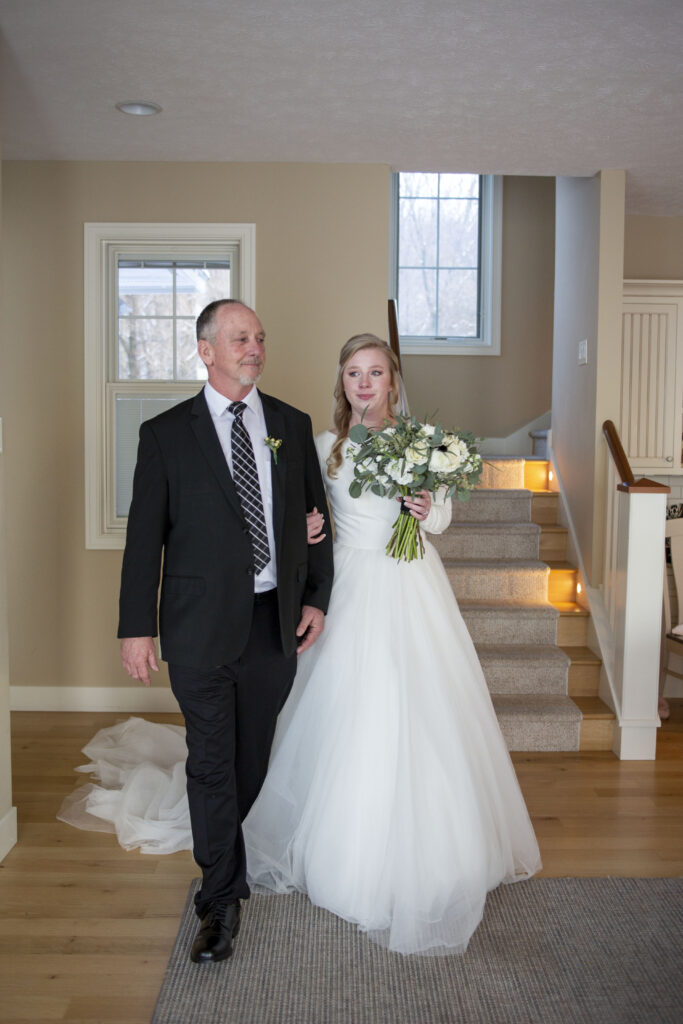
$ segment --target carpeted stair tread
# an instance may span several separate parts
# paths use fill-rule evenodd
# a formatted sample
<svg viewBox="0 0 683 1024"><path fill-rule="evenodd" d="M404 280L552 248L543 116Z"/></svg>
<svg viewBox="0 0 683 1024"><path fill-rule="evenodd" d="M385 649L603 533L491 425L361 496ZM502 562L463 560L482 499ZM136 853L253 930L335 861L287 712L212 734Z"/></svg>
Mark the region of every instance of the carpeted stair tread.
<svg viewBox="0 0 683 1024"><path fill-rule="evenodd" d="M471 521L458 521L452 523L446 532L470 533L479 532L495 534L496 533L520 533L541 534L541 525L529 522L502 522L491 521L487 522Z"/></svg>
<svg viewBox="0 0 683 1024"><path fill-rule="evenodd" d="M443 560L470 561L504 561L524 559L538 560L541 531L538 524L524 523L484 522L486 523L461 522L453 524L443 533L430 538Z"/></svg>
<svg viewBox="0 0 683 1024"><path fill-rule="evenodd" d="M500 571L520 570L529 571L541 571L547 574L548 564L538 559L523 558L517 559L500 559L491 560L479 558L473 559L448 559L442 559L446 567L481 568L487 570L496 569Z"/></svg>
<svg viewBox="0 0 683 1024"><path fill-rule="evenodd" d="M547 596L547 579L549 571L546 564L537 560L516 559L512 560L462 560L444 559L444 568L457 599L467 598L496 600L500 598L530 600L541 600Z"/></svg>
<svg viewBox="0 0 683 1024"><path fill-rule="evenodd" d="M557 637L558 610L547 602L511 600L482 600L460 599L458 603L465 622L475 644L554 644Z"/></svg>
<svg viewBox="0 0 683 1024"><path fill-rule="evenodd" d="M528 489L507 489L503 490L482 488L473 490L468 501L452 500L452 523L464 521L473 522L495 521L512 522L530 522L532 514L532 495Z"/></svg>
<svg viewBox="0 0 683 1024"><path fill-rule="evenodd" d="M493 694L492 699L500 727L509 749L513 751L578 751L580 746L581 711L569 697L557 695L523 694Z"/></svg>
<svg viewBox="0 0 683 1024"><path fill-rule="evenodd" d="M559 695L567 695L570 658L556 646L549 644L518 644L477 644L477 652L490 692L495 694L532 693Z"/></svg>

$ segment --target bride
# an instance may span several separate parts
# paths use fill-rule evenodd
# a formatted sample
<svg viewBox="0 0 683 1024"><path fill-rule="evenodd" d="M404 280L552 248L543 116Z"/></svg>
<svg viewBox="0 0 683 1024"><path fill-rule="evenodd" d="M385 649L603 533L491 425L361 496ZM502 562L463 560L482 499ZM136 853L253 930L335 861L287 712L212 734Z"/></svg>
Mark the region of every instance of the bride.
<svg viewBox="0 0 683 1024"><path fill-rule="evenodd" d="M359 422L376 429L392 418L398 406L400 383L396 358L387 344L371 334L351 338L341 350L335 394L334 428L315 440L335 526L335 579L324 632L315 645L301 655L293 690L280 716L265 784L243 825L250 883L277 892L301 890L316 904L354 923L380 944L400 953L462 953L481 919L487 893L499 884L531 877L541 866L535 836L474 648L437 552L425 538L425 558L399 563L384 553L399 506L366 490L358 499L350 496L349 428ZM158 852L191 847L182 768L185 753L181 729L133 720L100 733L85 750L103 786L83 787L88 811L103 829L113 820L122 843ZM450 499L424 491L405 503L427 533L441 533L451 521ZM78 815L63 809L59 816L74 823Z"/></svg>

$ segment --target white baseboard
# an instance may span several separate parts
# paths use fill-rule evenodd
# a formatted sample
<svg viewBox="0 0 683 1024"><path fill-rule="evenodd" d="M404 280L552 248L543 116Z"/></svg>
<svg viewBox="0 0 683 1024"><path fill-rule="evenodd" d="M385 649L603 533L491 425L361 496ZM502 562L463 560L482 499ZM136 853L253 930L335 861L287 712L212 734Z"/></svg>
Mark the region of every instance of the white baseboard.
<svg viewBox="0 0 683 1024"><path fill-rule="evenodd" d="M10 686L10 710L17 711L150 712L179 712L179 707L169 687L146 687L142 685L136 686L112 687Z"/></svg>
<svg viewBox="0 0 683 1024"><path fill-rule="evenodd" d="M650 721L636 720L623 720L615 725L613 751L621 760L656 760L656 749L657 729L660 725L659 717Z"/></svg>
<svg viewBox="0 0 683 1024"><path fill-rule="evenodd" d="M0 820L0 863L17 842L17 812L16 807L11 807L9 811Z"/></svg>

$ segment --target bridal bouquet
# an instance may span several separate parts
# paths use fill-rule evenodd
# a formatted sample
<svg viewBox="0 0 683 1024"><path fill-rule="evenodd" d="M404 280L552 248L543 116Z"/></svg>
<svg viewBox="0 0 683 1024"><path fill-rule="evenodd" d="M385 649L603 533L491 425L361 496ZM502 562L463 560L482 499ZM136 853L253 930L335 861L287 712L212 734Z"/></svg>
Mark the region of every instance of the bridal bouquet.
<svg viewBox="0 0 683 1024"><path fill-rule="evenodd" d="M378 496L411 496L422 490L433 492L445 487L448 496L466 500L481 476L482 464L473 435L464 431L445 431L440 424L421 423L416 417L398 415L395 423L374 431L361 423L350 428L349 437L353 443L348 453L354 464L354 478L349 487L349 492L355 499L368 489ZM388 555L398 560L410 561L424 556L424 548L418 522L402 504L386 550Z"/></svg>

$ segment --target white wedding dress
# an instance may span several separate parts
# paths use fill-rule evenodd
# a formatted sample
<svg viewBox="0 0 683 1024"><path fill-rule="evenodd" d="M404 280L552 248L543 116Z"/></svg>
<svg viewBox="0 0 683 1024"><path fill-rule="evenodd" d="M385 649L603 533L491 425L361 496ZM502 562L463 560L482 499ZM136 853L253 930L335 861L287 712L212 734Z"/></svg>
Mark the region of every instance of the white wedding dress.
<svg viewBox="0 0 683 1024"><path fill-rule="evenodd" d="M401 564L384 554L399 504L366 492L356 500L347 493L353 468L345 458L336 479L327 478L325 463L335 436L325 431L316 441L335 526L335 578L324 633L300 658L293 690L279 719L266 782L244 825L250 883L279 892L300 889L315 903L356 924L376 941L401 953L462 953L481 919L487 892L498 885L530 877L542 866L535 836L475 651L437 552L425 538L425 558ZM111 756L125 750L123 775L119 761L113 772L120 791L86 786L85 811L113 822L121 842L130 846L138 833L143 851L162 852L191 847L183 785L179 730L166 738L176 754L130 752L133 731L144 732L143 745L162 728L135 719L103 732L84 750L96 764L104 787ZM450 522L450 501L435 502L423 528L440 533ZM62 819L79 824L67 809Z"/></svg>

